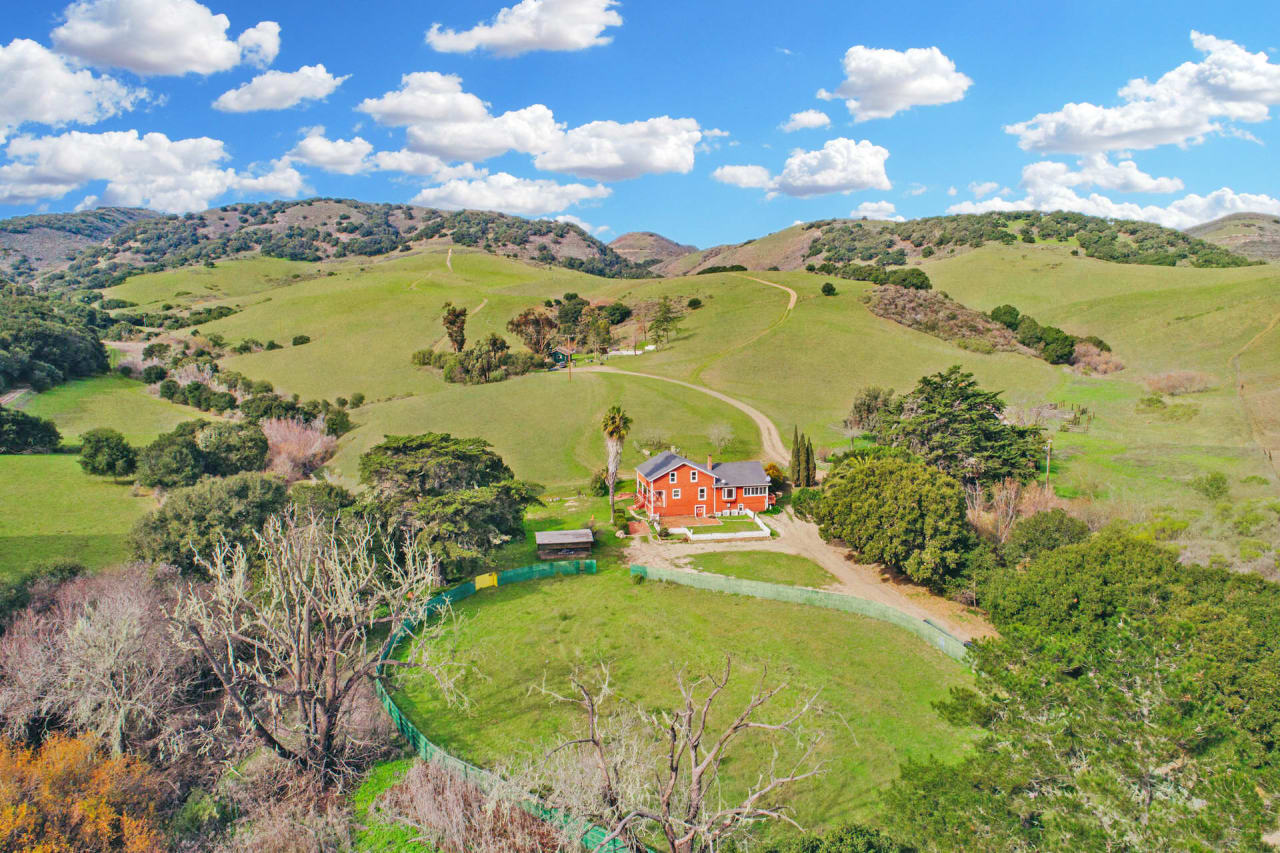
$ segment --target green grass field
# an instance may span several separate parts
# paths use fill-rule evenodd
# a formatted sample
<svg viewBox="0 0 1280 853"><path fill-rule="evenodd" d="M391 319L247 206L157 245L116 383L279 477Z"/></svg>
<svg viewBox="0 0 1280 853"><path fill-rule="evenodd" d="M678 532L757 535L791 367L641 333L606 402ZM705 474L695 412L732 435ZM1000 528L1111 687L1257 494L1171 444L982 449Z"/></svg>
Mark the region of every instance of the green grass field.
<svg viewBox="0 0 1280 853"><path fill-rule="evenodd" d="M692 558L692 567L700 571L723 575L753 581L802 586L820 589L832 584L834 579L829 573L809 560L795 555L763 551L732 551L728 552L698 554Z"/></svg>
<svg viewBox="0 0 1280 853"><path fill-rule="evenodd" d="M40 563L56 560L71 560L96 569L128 559L127 534L133 523L155 505L153 499L131 497L130 486L117 484L109 479L85 476L73 455L57 454L53 455L0 455L0 573L0 579L18 576Z"/></svg>
<svg viewBox="0 0 1280 853"><path fill-rule="evenodd" d="M572 669L608 662L619 694L648 708L659 708L671 703L673 669L684 666L696 674L719 668L726 652L734 656L736 674L719 707L720 716L739 710L767 664L770 680L790 685L771 718L816 690L821 708L805 726L824 735L816 754L827 769L821 776L797 786L791 798L801 825L811 827L870 816L878 793L908 757L953 759L963 754L972 736L945 723L930 705L970 679L963 667L900 629L872 620L828 610L714 593L654 582L634 585L623 570L606 570L600 574L517 584L481 593L461 603L460 650L470 670L461 687L474 706L467 713L445 707L425 681L408 680L398 699L426 735L462 757L485 766L499 766L539 750L571 732L576 719L569 710L528 689L543 679L559 689ZM755 780L771 750L762 742L726 764L728 796Z"/></svg>
<svg viewBox="0 0 1280 853"><path fill-rule="evenodd" d="M85 431L100 427L107 427L119 430L132 445L141 446L180 423L206 414L151 396L144 384L114 373L70 382L24 398L22 409L29 414L49 419L55 423L66 442L74 444Z"/></svg>

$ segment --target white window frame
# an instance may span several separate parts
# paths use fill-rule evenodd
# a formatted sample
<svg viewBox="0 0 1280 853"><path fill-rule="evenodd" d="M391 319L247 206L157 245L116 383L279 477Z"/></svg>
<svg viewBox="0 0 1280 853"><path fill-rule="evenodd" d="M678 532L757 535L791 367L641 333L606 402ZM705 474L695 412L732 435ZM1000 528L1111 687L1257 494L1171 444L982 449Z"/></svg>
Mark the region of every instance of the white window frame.
<svg viewBox="0 0 1280 853"><path fill-rule="evenodd" d="M665 490L657 490L655 493L655 503L661 506L665 506Z"/></svg>
<svg viewBox="0 0 1280 853"><path fill-rule="evenodd" d="M742 488L743 497L760 496L766 496L768 491L768 486L747 486Z"/></svg>
<svg viewBox="0 0 1280 853"><path fill-rule="evenodd" d="M699 487L698 492L698 501L705 501L707 498L707 491L706 487Z"/></svg>
<svg viewBox="0 0 1280 853"><path fill-rule="evenodd" d="M681 498L681 490L679 488L671 490L671 496L673 501L680 500Z"/></svg>
<svg viewBox="0 0 1280 853"><path fill-rule="evenodd" d="M733 487L729 487L722 490L722 495L723 499L728 500L733 500L735 497L735 490Z"/></svg>
<svg viewBox="0 0 1280 853"><path fill-rule="evenodd" d="M690 482L697 482L698 478L698 470L690 468Z"/></svg>
<svg viewBox="0 0 1280 853"><path fill-rule="evenodd" d="M669 483L674 484L678 482L678 472L674 470L669 473Z"/></svg>

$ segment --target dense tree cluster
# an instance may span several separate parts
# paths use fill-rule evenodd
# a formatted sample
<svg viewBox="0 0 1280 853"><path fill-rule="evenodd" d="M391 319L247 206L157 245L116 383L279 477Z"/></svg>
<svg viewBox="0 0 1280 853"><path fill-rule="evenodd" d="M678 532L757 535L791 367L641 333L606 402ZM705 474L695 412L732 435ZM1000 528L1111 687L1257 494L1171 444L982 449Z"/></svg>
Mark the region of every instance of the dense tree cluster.
<svg viewBox="0 0 1280 853"><path fill-rule="evenodd" d="M433 367L440 370L446 382L465 384L483 384L502 381L512 376L522 375L547 365L545 357L532 352L513 352L501 336L491 333L488 337L459 352L438 351L427 349L416 351L410 358L415 365Z"/></svg>
<svg viewBox="0 0 1280 853"><path fill-rule="evenodd" d="M172 488L193 485L205 475L219 477L247 471L260 471L266 467L268 444L266 436L257 424L250 422L237 423L189 421L158 437L139 454L137 465L138 482L144 486Z"/></svg>
<svg viewBox="0 0 1280 853"><path fill-rule="evenodd" d="M0 407L0 453L12 454L19 453L50 452L60 444L61 436L52 421L27 414L17 409Z"/></svg>
<svg viewBox="0 0 1280 853"><path fill-rule="evenodd" d="M1034 477L1044 444L1042 430L1038 427L1022 426L1006 423L1001 417L1005 407L998 392L985 391L978 386L971 373L964 372L957 364L945 371L921 378L913 391L888 403L876 418L873 436L880 444L905 448L925 462L970 485L984 486L1010 478L1024 482Z"/></svg>
<svg viewBox="0 0 1280 853"><path fill-rule="evenodd" d="M458 438L441 432L412 436L390 436L360 457L360 482L367 487L361 508L390 527L414 534L421 546L437 558L449 578L463 577L481 563L484 557L512 537L523 535L524 508L536 502L541 488L516 479L510 469L482 438Z"/></svg>
<svg viewBox="0 0 1280 853"><path fill-rule="evenodd" d="M1261 835L1272 823L1260 793L1276 789L1279 699L1273 687L1280 672L1280 656L1274 645L1280 588L1256 576L1179 564L1175 552L1112 529L1086 542L1039 554L1028 566L999 569L990 575L983 594L999 638L980 642L973 651L978 689L955 690L943 712L956 723L980 726L985 733L975 753L955 766L931 762L909 764L887 798L889 824L899 840L924 850L1263 849Z"/></svg>
<svg viewBox="0 0 1280 853"><path fill-rule="evenodd" d="M107 355L98 332L110 322L106 314L90 306L34 295L28 288L0 283L0 392L18 384L29 384L39 392L67 380L104 372L108 365Z"/></svg>

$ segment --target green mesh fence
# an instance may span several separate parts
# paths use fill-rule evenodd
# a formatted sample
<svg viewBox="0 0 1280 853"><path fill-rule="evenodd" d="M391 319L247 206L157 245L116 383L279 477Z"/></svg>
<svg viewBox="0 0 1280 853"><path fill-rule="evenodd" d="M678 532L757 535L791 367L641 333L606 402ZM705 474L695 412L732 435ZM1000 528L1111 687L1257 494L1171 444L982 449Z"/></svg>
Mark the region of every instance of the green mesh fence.
<svg viewBox="0 0 1280 853"><path fill-rule="evenodd" d="M735 578L708 573L662 569L633 565L630 574L701 589L832 609L855 613L896 625L923 639L950 657L962 662L967 662L967 647L962 641L927 620L915 618L884 604L852 596L798 587Z"/></svg>
<svg viewBox="0 0 1280 853"><path fill-rule="evenodd" d="M410 636L419 624L434 617L447 606L475 594L477 589L557 576L596 573L595 560L575 560L535 564L474 579L437 595L424 603L415 617L405 620L384 645L380 660L385 660L394 653L400 642ZM483 790L491 790L499 781L496 776L488 771L457 758L429 740L400 709L379 678L373 683L376 695L398 730L411 745L414 751L425 760L439 762ZM584 848L599 853L628 853L628 848L619 841L604 843L609 831L593 825L585 830L580 840ZM521 803L523 808L538 817L561 826L570 825L566 816L532 799ZM377 674L383 676L381 665Z"/></svg>

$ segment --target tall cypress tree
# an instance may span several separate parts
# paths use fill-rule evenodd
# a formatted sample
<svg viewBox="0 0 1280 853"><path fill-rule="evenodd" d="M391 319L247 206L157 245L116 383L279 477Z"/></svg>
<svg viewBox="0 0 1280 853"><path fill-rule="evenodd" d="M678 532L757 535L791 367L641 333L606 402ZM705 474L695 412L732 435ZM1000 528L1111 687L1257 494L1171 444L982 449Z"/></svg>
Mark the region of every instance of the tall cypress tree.
<svg viewBox="0 0 1280 853"><path fill-rule="evenodd" d="M803 465L802 454L803 450L797 425L793 427L793 440L791 448L791 453L789 473L789 477L793 484L799 486Z"/></svg>
<svg viewBox="0 0 1280 853"><path fill-rule="evenodd" d="M806 472L805 477L807 486L816 486L816 468L815 457L812 443L810 439L806 437L806 449L805 456Z"/></svg>

